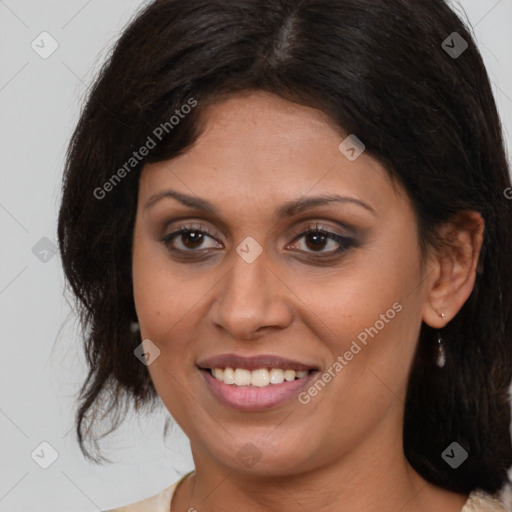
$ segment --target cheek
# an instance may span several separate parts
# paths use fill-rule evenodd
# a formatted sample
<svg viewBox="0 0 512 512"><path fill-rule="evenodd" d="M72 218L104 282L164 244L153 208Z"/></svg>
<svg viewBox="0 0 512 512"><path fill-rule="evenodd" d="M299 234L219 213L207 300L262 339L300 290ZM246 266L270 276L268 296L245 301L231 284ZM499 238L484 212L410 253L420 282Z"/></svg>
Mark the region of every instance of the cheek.
<svg viewBox="0 0 512 512"><path fill-rule="evenodd" d="M142 340L148 339L158 347L159 355L148 367L149 374L157 392L162 401L179 424L186 415L182 406L190 398L186 392L187 384L184 372L193 373L193 358L187 342L188 336L193 330L193 324L198 322L196 309L201 295L201 290L190 285L190 280L184 278L183 272L178 272L176 267L170 266L168 256L154 242L138 231L136 226L135 232L132 265L134 299Z"/></svg>
<svg viewBox="0 0 512 512"><path fill-rule="evenodd" d="M160 339L163 333L171 329L176 321L186 313L188 306L188 296L189 286L184 286L184 274L179 272L179 267L170 265L168 256L163 245L157 242L152 238L148 229L144 229L142 222L137 222L135 227L132 262L132 268L133 288L135 305L142 333L145 337Z"/></svg>
<svg viewBox="0 0 512 512"><path fill-rule="evenodd" d="M172 263L165 249L156 244L148 235L136 226L134 240L132 273L134 298L142 339L149 339L160 349L160 358L155 365L149 365L150 373L156 376L160 366L174 373L189 371L193 373L194 365L194 354L190 346L190 342L205 316L204 307L218 280L218 276L212 272L199 273L196 277L183 265Z"/></svg>
<svg viewBox="0 0 512 512"><path fill-rule="evenodd" d="M348 260L339 273L326 280L303 279L300 287L296 284L294 289L300 297L307 298L305 311L309 310L310 328L329 350L332 364L340 357L346 379L338 379L341 385L359 389L357 393L373 381L378 386L383 386L369 370L373 371L394 392L401 393L405 386L421 323L421 313L423 302L421 283L421 268L419 251L414 233L409 230L397 231L400 235L372 245L370 249L361 249L358 256Z"/></svg>
<svg viewBox="0 0 512 512"><path fill-rule="evenodd" d="M183 290L181 282L183 277L173 273L164 252L143 230L137 223L135 228L132 264L133 288L135 306L143 339L149 338L160 347L167 333L171 331L175 325L186 313L188 306L187 294Z"/></svg>

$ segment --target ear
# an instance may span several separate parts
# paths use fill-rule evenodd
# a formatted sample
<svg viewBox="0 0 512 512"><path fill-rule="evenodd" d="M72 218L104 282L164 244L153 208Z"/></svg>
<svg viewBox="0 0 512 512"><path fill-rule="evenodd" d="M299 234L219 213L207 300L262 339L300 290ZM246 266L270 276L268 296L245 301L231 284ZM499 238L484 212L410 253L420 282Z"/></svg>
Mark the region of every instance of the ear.
<svg viewBox="0 0 512 512"><path fill-rule="evenodd" d="M474 286L479 258L482 245L484 229L484 221L481 215L475 211L464 211L456 214L449 222L442 225L438 230L440 246L433 250L429 260L426 293L426 298L423 309L423 321L432 327L439 329L445 326L455 316L471 294Z"/></svg>

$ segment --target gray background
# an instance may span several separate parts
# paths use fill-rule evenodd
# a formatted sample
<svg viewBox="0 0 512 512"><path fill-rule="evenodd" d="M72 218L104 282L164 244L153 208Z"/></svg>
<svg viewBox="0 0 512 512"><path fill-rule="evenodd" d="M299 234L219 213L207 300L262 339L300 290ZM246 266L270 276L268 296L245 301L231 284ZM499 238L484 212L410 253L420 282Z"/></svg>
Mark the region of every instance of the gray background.
<svg viewBox="0 0 512 512"><path fill-rule="evenodd" d="M132 502L160 491L193 467L187 440L176 425L165 443L161 434L166 411L162 410L153 417L138 419L130 416L121 429L101 443L114 465L97 466L86 462L78 449L73 430L75 395L84 376L85 368L77 325L63 294L64 282L59 256L54 253L61 176L66 145L76 121L85 91L123 26L142 4L141 0L0 0L0 149L0 226L2 235L0 277L0 328L2 348L0 379L0 447L1 453L0 512L95 511ZM512 129L512 0L465 0L451 3L458 11L463 7L473 27L490 75L504 127L510 156ZM33 41L41 47L39 35L46 30L58 44L57 50L45 60L31 46ZM52 449L59 455L46 470L39 466L51 462ZM41 52L52 48L47 38ZM49 443L54 449L39 445L43 442Z"/></svg>

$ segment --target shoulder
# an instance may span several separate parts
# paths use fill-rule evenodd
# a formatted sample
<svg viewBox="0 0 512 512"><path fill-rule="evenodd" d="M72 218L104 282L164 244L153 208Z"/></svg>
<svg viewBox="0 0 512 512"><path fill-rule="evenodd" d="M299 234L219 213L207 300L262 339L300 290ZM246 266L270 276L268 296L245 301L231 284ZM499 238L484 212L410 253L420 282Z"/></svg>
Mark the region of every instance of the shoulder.
<svg viewBox="0 0 512 512"><path fill-rule="evenodd" d="M104 512L169 512L171 499L177 486L188 474L174 484L155 495L132 504L117 508L103 511ZM473 491L469 496L466 503L460 512L508 512L503 502L499 498L480 491Z"/></svg>
<svg viewBox="0 0 512 512"><path fill-rule="evenodd" d="M132 504L113 509L107 510L103 512L168 512L170 509L170 503L176 487L178 483L176 483L157 494Z"/></svg>
<svg viewBox="0 0 512 512"><path fill-rule="evenodd" d="M157 494L132 504L117 508L108 510L103 512L168 512L170 509L170 503L176 487L178 483L176 483Z"/></svg>
<svg viewBox="0 0 512 512"><path fill-rule="evenodd" d="M490 495L482 491L473 491L469 496L468 500L460 512L507 512L504 504L502 500L495 496Z"/></svg>

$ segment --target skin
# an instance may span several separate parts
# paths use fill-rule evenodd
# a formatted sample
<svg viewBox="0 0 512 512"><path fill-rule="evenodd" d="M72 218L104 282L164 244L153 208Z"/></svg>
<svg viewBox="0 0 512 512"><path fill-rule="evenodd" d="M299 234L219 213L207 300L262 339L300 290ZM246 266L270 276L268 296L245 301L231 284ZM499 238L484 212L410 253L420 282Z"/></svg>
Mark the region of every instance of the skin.
<svg viewBox="0 0 512 512"><path fill-rule="evenodd" d="M427 483L406 461L402 447L402 427L407 378L422 321L439 329L451 320L472 292L484 226L479 213L465 212L441 230L455 245L421 259L415 216L405 190L391 179L383 165L365 153L351 163L337 148L346 136L322 113L263 92L253 92L210 105L203 113L204 131L192 148L173 160L146 165L141 174L133 253L133 278L135 302L143 339L149 339L160 349L160 356L147 368L163 403L190 439L196 472L181 483L173 498L172 510L223 511L311 510L457 512L468 498ZM241 412L219 403L210 393L196 367L197 360L232 351L247 356L265 353L302 361L325 371L346 351L360 332L373 325L397 300L403 307L307 406L294 399L277 408L261 412ZM374 213L354 203L328 203L280 220L275 210L286 201L327 193L358 198L372 208ZM342 255L318 260L341 245L329 239L318 247L311 244L311 236L295 237L315 223L329 231L357 239ZM163 198L146 206L151 197L168 188L210 201L220 211L216 216L184 206L173 198ZM160 239L185 224L211 230L200 244L182 236L168 244L188 252L189 260L172 253ZM254 262L248 264L235 250L250 235L264 250ZM261 460L248 468L236 453L249 442L261 452Z"/></svg>

